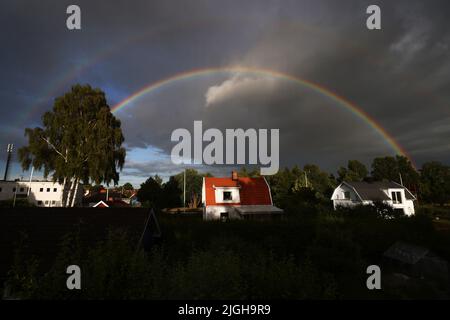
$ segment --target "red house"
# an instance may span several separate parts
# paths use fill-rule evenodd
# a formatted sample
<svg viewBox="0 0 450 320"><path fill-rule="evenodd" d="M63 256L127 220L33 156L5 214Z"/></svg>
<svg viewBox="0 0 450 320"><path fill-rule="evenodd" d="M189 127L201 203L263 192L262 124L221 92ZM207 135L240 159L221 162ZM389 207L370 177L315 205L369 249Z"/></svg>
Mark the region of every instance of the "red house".
<svg viewBox="0 0 450 320"><path fill-rule="evenodd" d="M202 189L203 216L205 220L219 220L256 218L278 216L283 213L283 210L273 206L270 188L265 178L261 177L252 178L246 177L238 177L237 173L233 172L231 177L218 178L214 177L204 177Z"/></svg>

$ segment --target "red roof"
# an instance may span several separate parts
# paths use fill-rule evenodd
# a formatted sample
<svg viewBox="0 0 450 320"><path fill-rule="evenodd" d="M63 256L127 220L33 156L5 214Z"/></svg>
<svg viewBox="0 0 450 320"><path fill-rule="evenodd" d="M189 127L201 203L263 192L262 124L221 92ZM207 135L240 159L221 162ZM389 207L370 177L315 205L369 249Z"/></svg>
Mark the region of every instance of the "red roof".
<svg viewBox="0 0 450 320"><path fill-rule="evenodd" d="M225 205L272 205L270 191L268 185L263 177L252 178L246 177L239 177L236 181L231 178L226 178L206 177L204 178L206 197L206 201L205 205L218 205L216 204ZM240 203L217 203L215 200L215 191L214 187L239 187L240 199Z"/></svg>

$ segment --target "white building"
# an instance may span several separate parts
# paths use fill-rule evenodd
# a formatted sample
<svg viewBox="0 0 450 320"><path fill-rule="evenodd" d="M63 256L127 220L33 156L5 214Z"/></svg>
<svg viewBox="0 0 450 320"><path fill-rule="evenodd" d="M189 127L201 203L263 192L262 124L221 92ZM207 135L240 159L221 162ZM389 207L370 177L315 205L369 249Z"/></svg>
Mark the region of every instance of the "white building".
<svg viewBox="0 0 450 320"><path fill-rule="evenodd" d="M28 181L0 181L0 200L22 199L26 199L37 206L48 207L59 207L63 206L63 197L64 189L62 184L51 182L53 181L32 181L31 183ZM80 184L75 199L75 206L81 204L83 192L83 188Z"/></svg>
<svg viewBox="0 0 450 320"><path fill-rule="evenodd" d="M385 203L391 206L395 209L401 210L408 216L415 214L414 205L415 196L405 187L395 182L374 182L370 183L366 182L346 182L344 181L335 189L331 198L335 210L339 207L352 207L360 205L372 205L377 201Z"/></svg>

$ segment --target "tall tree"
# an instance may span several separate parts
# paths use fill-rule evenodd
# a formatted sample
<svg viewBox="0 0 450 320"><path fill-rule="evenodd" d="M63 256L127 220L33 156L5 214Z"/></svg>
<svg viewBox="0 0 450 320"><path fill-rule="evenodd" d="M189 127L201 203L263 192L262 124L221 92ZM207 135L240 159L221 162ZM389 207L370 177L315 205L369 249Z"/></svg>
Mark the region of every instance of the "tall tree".
<svg viewBox="0 0 450 320"><path fill-rule="evenodd" d="M71 91L56 99L52 110L45 113L42 117L43 127L29 128L24 130L29 144L19 149L19 156L23 169L28 170L32 165L35 169L43 170L45 178L51 174L53 181L58 181L64 185L63 202L66 206L73 206L80 181L88 184L91 180L97 184L104 182L108 185L112 180L116 185L120 177L118 171L122 169L126 153L122 145L124 138L122 133L120 121L114 117L107 102L105 94L101 90L92 88L88 85L74 85Z"/></svg>
<svg viewBox="0 0 450 320"><path fill-rule="evenodd" d="M318 197L323 198L328 198L331 196L332 192L335 187L335 181L333 181L328 173L321 170L319 166L311 164L308 164L304 166L303 170L306 174L307 179L308 183L308 187L314 189L318 193Z"/></svg>
<svg viewBox="0 0 450 320"><path fill-rule="evenodd" d="M149 177L145 182L141 184L140 188L137 193L137 197L140 202L149 207L152 207L159 210L162 206L162 200L161 202L163 190L161 185L159 181L153 177Z"/></svg>
<svg viewBox="0 0 450 320"><path fill-rule="evenodd" d="M302 171L297 167L295 167L294 174L290 169L286 167L281 169L274 175L267 176L265 177L271 189L272 197L274 204L278 206L283 206L292 192L295 186L295 182L303 177Z"/></svg>
<svg viewBox="0 0 450 320"><path fill-rule="evenodd" d="M402 156L396 156L396 158L398 170L402 178L402 180L403 184L412 190L415 191L420 182L420 176L419 172L415 169L410 161L406 157Z"/></svg>
<svg viewBox="0 0 450 320"><path fill-rule="evenodd" d="M124 190L133 190L134 188L132 184L128 182L123 185Z"/></svg>
<svg viewBox="0 0 450 320"><path fill-rule="evenodd" d="M450 167L446 166L439 162L429 162L423 164L421 171L420 196L426 202L433 203L444 204L450 200Z"/></svg>
<svg viewBox="0 0 450 320"><path fill-rule="evenodd" d="M377 181L388 180L395 181L399 181L399 174L396 161L394 157L380 157L374 159L372 163L372 175L373 179Z"/></svg>
<svg viewBox="0 0 450 320"><path fill-rule="evenodd" d="M372 175L374 179L378 181L385 180L400 182L400 175L404 185L408 187L413 188L418 185L419 181L419 174L414 168L411 163L406 157L397 155L395 158L393 157L375 158L372 164Z"/></svg>
<svg viewBox="0 0 450 320"><path fill-rule="evenodd" d="M367 167L364 164L357 160L349 160L347 166L348 167L340 167L338 171L339 179L339 181L362 181L367 177L368 173Z"/></svg>
<svg viewBox="0 0 450 320"><path fill-rule="evenodd" d="M163 184L163 188L162 201L163 205L165 208L174 207L179 207L181 203L181 197L182 191L179 186L178 182L175 178L174 176L171 176L167 182Z"/></svg>

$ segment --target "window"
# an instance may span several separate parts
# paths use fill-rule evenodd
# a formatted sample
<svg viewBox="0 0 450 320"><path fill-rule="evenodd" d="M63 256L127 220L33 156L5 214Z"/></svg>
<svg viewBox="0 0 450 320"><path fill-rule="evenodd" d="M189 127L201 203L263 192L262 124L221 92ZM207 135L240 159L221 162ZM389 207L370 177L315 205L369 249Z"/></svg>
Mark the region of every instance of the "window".
<svg viewBox="0 0 450 320"><path fill-rule="evenodd" d="M225 222L229 220L229 216L228 212L221 212L220 215L220 220L223 222Z"/></svg>
<svg viewBox="0 0 450 320"><path fill-rule="evenodd" d="M50 192L50 188L47 188L47 192Z"/></svg>
<svg viewBox="0 0 450 320"><path fill-rule="evenodd" d="M394 205L395 204L400 204L402 203L402 199L401 192L399 191L394 191L392 192L391 193L391 197Z"/></svg>
<svg viewBox="0 0 450 320"><path fill-rule="evenodd" d="M232 199L232 195L231 191L224 191L223 194L223 200L226 201L231 201Z"/></svg>
<svg viewBox="0 0 450 320"><path fill-rule="evenodd" d="M53 192L57 192L57 188L55 188L54 187Z"/></svg>
<svg viewBox="0 0 450 320"><path fill-rule="evenodd" d="M41 189L38 191L43 192L43 188L39 188Z"/></svg>
<svg viewBox="0 0 450 320"><path fill-rule="evenodd" d="M20 189L20 192L24 192L24 188L22 186Z"/></svg>
<svg viewBox="0 0 450 320"><path fill-rule="evenodd" d="M49 201L47 199L45 202L45 205L48 205Z"/></svg>
<svg viewBox="0 0 450 320"><path fill-rule="evenodd" d="M39 207L40 206L42 205L42 201L38 201L37 203Z"/></svg>
<svg viewBox="0 0 450 320"><path fill-rule="evenodd" d="M349 200L350 200L350 192L349 191L345 191L344 194L344 199Z"/></svg>
<svg viewBox="0 0 450 320"><path fill-rule="evenodd" d="M56 201L54 200L52 200L51 204L54 205L56 204Z"/></svg>

